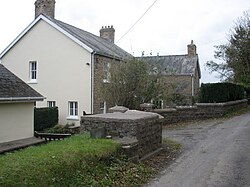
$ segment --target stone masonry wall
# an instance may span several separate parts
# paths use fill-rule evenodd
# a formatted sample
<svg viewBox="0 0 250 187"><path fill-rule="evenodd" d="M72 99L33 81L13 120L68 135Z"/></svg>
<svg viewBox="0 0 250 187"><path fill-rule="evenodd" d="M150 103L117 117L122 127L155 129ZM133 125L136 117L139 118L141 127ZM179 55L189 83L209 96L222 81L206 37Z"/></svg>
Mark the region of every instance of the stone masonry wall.
<svg viewBox="0 0 250 187"><path fill-rule="evenodd" d="M103 72L104 63L110 63L111 67L116 63L117 63L121 62L112 58L105 57L100 55L95 55L94 72L94 99L93 110L94 114L96 114L100 113L100 102L103 102L104 100L103 98L101 89L104 84L105 87L105 84L109 84L110 83L105 83L103 82L104 76L104 70ZM108 102L105 108L109 108L111 107Z"/></svg>
<svg viewBox="0 0 250 187"><path fill-rule="evenodd" d="M127 137L137 139L138 143L138 153L139 159L146 155L161 148L162 138L162 126L157 116L150 117L138 119L120 119L100 117L96 117L94 116L83 116L81 119L81 123L80 132L90 131L91 129L104 128L106 129L107 135L111 135L114 138L123 138Z"/></svg>
<svg viewBox="0 0 250 187"><path fill-rule="evenodd" d="M228 112L234 110L236 110L247 107L247 100L241 100L237 101L233 101L224 103L197 103L196 106L188 107L180 107L165 109L155 109L154 112L159 114L163 116L164 117L163 122L164 126L165 125L181 122L184 122L194 120L200 120L221 117Z"/></svg>
<svg viewBox="0 0 250 187"><path fill-rule="evenodd" d="M175 92L181 94L186 97L185 103L189 105L193 104L192 103L192 77L188 75L170 75L166 76L163 76L161 79L161 81L163 81L166 88L170 88L170 93L171 92ZM172 87L173 89L172 91L171 89ZM171 85L173 86L168 86Z"/></svg>

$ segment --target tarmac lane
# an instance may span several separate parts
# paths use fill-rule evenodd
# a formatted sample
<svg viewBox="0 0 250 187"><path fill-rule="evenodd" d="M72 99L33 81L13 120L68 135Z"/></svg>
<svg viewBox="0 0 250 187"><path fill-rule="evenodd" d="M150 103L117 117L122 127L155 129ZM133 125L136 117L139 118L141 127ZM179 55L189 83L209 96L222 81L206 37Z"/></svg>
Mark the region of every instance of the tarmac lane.
<svg viewBox="0 0 250 187"><path fill-rule="evenodd" d="M183 128L171 130L163 129L163 137L167 137L180 142L183 144L183 152L178 159L167 168L155 179L151 181L148 187L250 187L250 113L237 116L230 119L226 119L211 120L202 122L198 122L188 125Z"/></svg>

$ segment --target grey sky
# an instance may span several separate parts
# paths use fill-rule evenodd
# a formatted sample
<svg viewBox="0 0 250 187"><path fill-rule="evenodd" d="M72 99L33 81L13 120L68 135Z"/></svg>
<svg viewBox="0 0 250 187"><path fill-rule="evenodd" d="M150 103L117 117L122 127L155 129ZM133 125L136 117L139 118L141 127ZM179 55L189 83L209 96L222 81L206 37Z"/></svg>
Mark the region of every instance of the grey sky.
<svg viewBox="0 0 250 187"><path fill-rule="evenodd" d="M187 50L186 47L192 39L197 46L202 73L202 82L214 82L219 81L214 76L209 74L204 68L204 63L209 60L213 60L214 50L213 46L225 43L230 30L234 25L234 21L243 14L244 11L250 9L250 0L177 0L173 1L167 0L158 0L152 8L136 25L124 38L117 43L121 47L130 53L140 57L144 50L146 55L150 55L151 50L153 55L172 55L185 54ZM108 0L104 1L100 0L56 0L56 9L55 18L70 24L81 28L94 34L99 35L100 26L113 25L116 30L115 40L117 41L135 22L155 0ZM34 4L35 0L27 0L23 1L17 0L11 0L5 1L1 0L0 19L1 26L0 29L0 51L2 52L5 47L34 19Z"/></svg>

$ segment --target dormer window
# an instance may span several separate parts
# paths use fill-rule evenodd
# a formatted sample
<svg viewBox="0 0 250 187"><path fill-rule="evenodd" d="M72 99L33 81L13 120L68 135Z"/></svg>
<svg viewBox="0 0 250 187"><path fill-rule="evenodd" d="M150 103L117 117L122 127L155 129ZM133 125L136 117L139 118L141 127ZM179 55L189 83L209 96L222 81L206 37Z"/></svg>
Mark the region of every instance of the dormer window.
<svg viewBox="0 0 250 187"><path fill-rule="evenodd" d="M30 82L32 83L33 82L37 82L37 62L35 61L30 61L29 66L29 70Z"/></svg>

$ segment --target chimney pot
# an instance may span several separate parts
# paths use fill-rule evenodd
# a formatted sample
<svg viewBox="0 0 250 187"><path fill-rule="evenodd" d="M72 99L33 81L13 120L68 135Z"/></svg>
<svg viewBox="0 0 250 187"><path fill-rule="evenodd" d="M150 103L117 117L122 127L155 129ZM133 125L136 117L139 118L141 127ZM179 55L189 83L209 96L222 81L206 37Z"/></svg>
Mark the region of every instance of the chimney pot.
<svg viewBox="0 0 250 187"><path fill-rule="evenodd" d="M189 57L193 57L196 56L197 52L196 54L196 46L193 41L194 40L191 40L191 44L187 45L187 49L188 55Z"/></svg>
<svg viewBox="0 0 250 187"><path fill-rule="evenodd" d="M49 17L54 18L55 12L55 2L56 4L55 0L36 0L35 5L35 18L36 18L41 14L43 14Z"/></svg>
<svg viewBox="0 0 250 187"><path fill-rule="evenodd" d="M113 43L114 43L115 33L115 28L114 30L113 26L104 26L106 27L102 27L100 30L100 37L105 39Z"/></svg>

